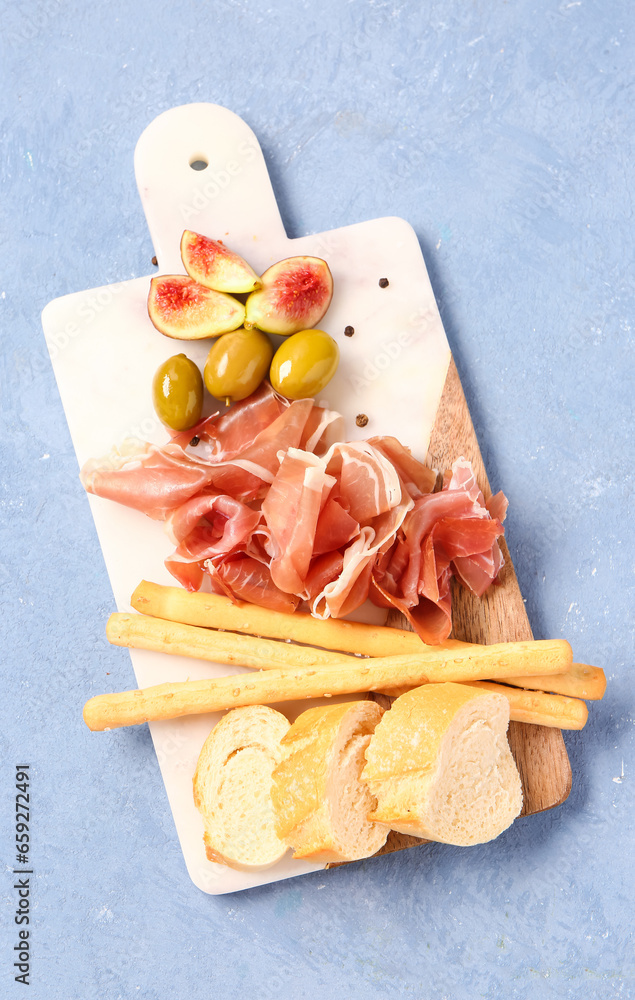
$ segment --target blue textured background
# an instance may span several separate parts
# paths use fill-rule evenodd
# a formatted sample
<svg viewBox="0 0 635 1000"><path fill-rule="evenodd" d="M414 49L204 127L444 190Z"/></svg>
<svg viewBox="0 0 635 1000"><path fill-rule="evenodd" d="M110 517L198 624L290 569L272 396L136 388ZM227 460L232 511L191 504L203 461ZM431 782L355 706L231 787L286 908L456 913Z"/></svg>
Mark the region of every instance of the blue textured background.
<svg viewBox="0 0 635 1000"><path fill-rule="evenodd" d="M62 1000L81 998L389 998L633 997L633 912L632 500L633 356L633 11L628 0L429 2L269 3L241 0L111 3L43 2L2 3L0 301L2 324L1 551L3 673L0 803L4 878L0 996L22 996L23 987L13 982L13 765L26 758L32 765L34 896L32 997ZM128 654L105 643L104 624L113 600L41 333L39 310L60 294L150 273L151 246L134 181L132 155L138 135L159 111L201 99L222 104L246 118L262 143L288 231L293 236L386 215L401 215L415 225L493 482L510 496L508 538L536 636L569 638L578 659L605 667L610 687L582 733L565 735L574 773L573 792L557 811L521 820L495 843L466 851L433 845L227 897L206 897L189 882L146 727L93 736L80 719L87 694L134 683Z"/></svg>

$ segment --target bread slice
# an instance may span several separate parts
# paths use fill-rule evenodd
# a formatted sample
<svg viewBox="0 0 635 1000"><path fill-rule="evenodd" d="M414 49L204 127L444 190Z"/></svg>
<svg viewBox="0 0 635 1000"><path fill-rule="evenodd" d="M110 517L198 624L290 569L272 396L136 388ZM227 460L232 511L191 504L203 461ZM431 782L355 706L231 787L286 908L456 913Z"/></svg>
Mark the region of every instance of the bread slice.
<svg viewBox="0 0 635 1000"><path fill-rule="evenodd" d="M467 846L487 842L502 833L519 814L522 806L521 781L505 735L509 721L509 702L505 697L461 684L446 683L425 685L400 696L385 715L376 730L366 752L367 763L362 774L378 804L370 817L402 833L459 846Z"/></svg>
<svg viewBox="0 0 635 1000"><path fill-rule="evenodd" d="M293 857L326 862L354 861L375 854L385 843L389 828L366 818L376 804L367 787L359 778L365 760L364 753L383 711L375 702L359 701L309 709L296 720L282 740L286 755L273 772L272 796L278 836L294 849Z"/></svg>
<svg viewBox="0 0 635 1000"><path fill-rule="evenodd" d="M276 835L270 791L272 771L282 758L280 742L290 725L285 716L267 706L249 706L231 710L214 727L202 748L193 781L194 801L203 818L205 828L204 841L208 859L241 870L259 871L275 864L287 852L287 845Z"/></svg>

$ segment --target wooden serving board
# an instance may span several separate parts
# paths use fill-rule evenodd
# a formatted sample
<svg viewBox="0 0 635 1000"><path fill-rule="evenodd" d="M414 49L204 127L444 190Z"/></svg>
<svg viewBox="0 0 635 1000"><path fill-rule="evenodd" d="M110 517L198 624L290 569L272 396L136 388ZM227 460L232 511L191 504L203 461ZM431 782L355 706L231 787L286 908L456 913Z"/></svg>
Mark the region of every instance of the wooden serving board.
<svg viewBox="0 0 635 1000"><path fill-rule="evenodd" d="M489 492L480 452L416 235L404 219L376 219L323 233L291 238L286 234L260 146L249 126L229 110L208 103L173 108L153 121L141 136L135 151L135 175L159 266L155 273L184 273L178 246L185 227L221 240L248 260L259 273L283 257L305 254L326 258L334 278L334 299L320 325L339 342L340 368L318 401L344 414L346 440L393 434L432 467L443 470L462 454L474 461L485 494ZM182 350L202 368L210 342L179 342L160 336L146 314L149 276L65 296L47 305L41 320L80 467L131 436L161 445L167 437L152 408L151 382L158 365ZM287 857L267 872L243 873L207 861L203 847L201 818L193 806L191 780L203 742L220 715L205 715L149 724L188 871L197 886L208 893L226 893L325 867ZM159 523L98 497L88 497L118 609L130 611L130 595L142 578L165 584L174 583L163 565L172 548ZM572 775L559 731L513 724L509 737L523 780L526 814L556 806L567 796ZM454 597L455 635L464 639L486 642L532 637L513 569L508 559L500 585L479 601L458 587ZM141 650L130 651L138 686L242 672L236 668ZM129 674L99 679L87 672L86 698L103 691L107 682L116 690L132 686ZM280 707L292 719L310 705L300 701ZM411 845L415 839L393 836L387 851ZM367 426L357 426L360 412L368 417ZM351 338L343 334L349 324L356 330ZM209 399L207 412L219 407ZM386 615L370 608L368 614Z"/></svg>

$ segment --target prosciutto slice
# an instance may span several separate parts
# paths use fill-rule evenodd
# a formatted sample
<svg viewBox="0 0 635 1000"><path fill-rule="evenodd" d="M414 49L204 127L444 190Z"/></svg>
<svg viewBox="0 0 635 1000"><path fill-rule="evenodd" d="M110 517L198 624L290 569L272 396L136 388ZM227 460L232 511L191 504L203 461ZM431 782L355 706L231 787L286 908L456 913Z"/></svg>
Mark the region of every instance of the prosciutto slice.
<svg viewBox="0 0 635 1000"><path fill-rule="evenodd" d="M209 485L211 478L209 470L191 463L169 445L162 449L134 439L126 439L120 449L115 449L102 459L90 460L84 465L80 473L80 479L87 492L136 509L155 519L163 520L169 512L176 509Z"/></svg>
<svg viewBox="0 0 635 1000"><path fill-rule="evenodd" d="M344 421L342 416L335 411L314 405L309 415L303 431L300 447L304 450L321 455L342 438L344 427Z"/></svg>
<svg viewBox="0 0 635 1000"><path fill-rule="evenodd" d="M312 555L317 526L324 498L337 480L327 474L325 461L310 453L293 448L287 451L262 506L262 513L269 529L273 550L270 568L272 580L281 591L299 595L303 590Z"/></svg>
<svg viewBox="0 0 635 1000"><path fill-rule="evenodd" d="M370 438L369 443L387 459L395 469L401 481L403 487L413 499L433 491L436 481L436 473L417 460L396 438L389 436Z"/></svg>
<svg viewBox="0 0 635 1000"><path fill-rule="evenodd" d="M453 560L453 569L462 582L476 594L482 596L493 581L495 581L504 565L504 558L497 540L493 540L491 546L480 551L458 553ZM464 459L459 459L452 468L447 489L464 489L474 498L482 509L484 505L490 517L500 525L500 536L505 532L502 526L508 507L508 501L502 490L485 501L470 463Z"/></svg>
<svg viewBox="0 0 635 1000"><path fill-rule="evenodd" d="M378 565L373 576L371 598L381 605L392 605L404 614L425 642L435 644L449 637L451 630L451 579L455 574L480 597L495 579L504 563L497 540L504 532L501 521L491 516L469 462L460 458L444 478L444 486L441 492L418 497L406 518L391 556ZM508 504L502 494L497 494L491 508L504 516Z"/></svg>
<svg viewBox="0 0 635 1000"><path fill-rule="evenodd" d="M338 578L330 582L315 597L311 605L312 613L317 617L343 617L358 608L369 597L374 567L383 552L391 547L394 543L396 535L414 503L406 493L390 510L378 515L367 525L360 529L359 535L344 549L342 570Z"/></svg>
<svg viewBox="0 0 635 1000"><path fill-rule="evenodd" d="M398 474L395 469L383 455L367 442L335 444L325 456L328 472L339 479L339 495L349 513L361 524L367 524L374 518L396 506L401 501L401 487Z"/></svg>
<svg viewBox="0 0 635 1000"><path fill-rule="evenodd" d="M188 451L191 458L197 461L205 461L215 464L232 458L238 455L253 443L261 432L266 430L289 406L289 402L277 394L268 383L263 382L257 391L245 399L237 402L221 416L218 412L201 422L198 426L174 435L172 441L181 448ZM197 445L190 445L194 438L198 438Z"/></svg>
<svg viewBox="0 0 635 1000"><path fill-rule="evenodd" d="M344 508L340 499L329 496L318 517L313 543L313 556L331 552L344 546L358 535L360 528L359 523Z"/></svg>
<svg viewBox="0 0 635 1000"><path fill-rule="evenodd" d="M401 612L426 644L435 645L447 639L451 631L451 593L450 588L451 572L447 570L440 578L439 590L436 602L424 597L413 607L402 597L384 589L376 576L372 579L370 596L373 601L381 606L392 607Z"/></svg>
<svg viewBox="0 0 635 1000"><path fill-rule="evenodd" d="M129 440L103 459L87 462L80 475L86 491L126 505L162 521L175 548L165 565L183 587L195 591L207 584L213 591L279 611L292 612L304 600L316 617L343 617L358 608L369 597L378 605L400 609L427 644L445 640L451 632L451 582L454 576L481 596L505 564L498 542L508 502L501 492L485 501L470 463L460 458L444 476L442 490L433 492L438 475L423 465L394 437L377 437L365 442L340 442L342 417L307 400L288 401L266 384L222 415L217 413L161 447Z"/></svg>
<svg viewBox="0 0 635 1000"><path fill-rule="evenodd" d="M202 583L205 561L235 552L248 541L260 522L261 515L230 496L215 494L201 494L188 501L170 515L166 522L167 533L177 547L174 553L166 562L167 567L188 590L199 590Z"/></svg>
<svg viewBox="0 0 635 1000"><path fill-rule="evenodd" d="M270 424L259 430L255 437L247 434L248 442L240 451L235 451L236 442L231 439L236 437L234 426L230 424L230 440L225 440L219 431L211 439L203 435L195 449L189 444L183 454L195 463L214 467L210 478L216 488L228 488L227 476L237 476L237 469L260 481L262 485L270 486L280 466L280 453L285 453L291 448L298 448L304 428L313 408L312 400L299 400L293 402L276 415Z"/></svg>
<svg viewBox="0 0 635 1000"><path fill-rule="evenodd" d="M312 559L305 581L302 597L311 605L328 584L333 582L341 575L343 568L343 556L340 551L335 550Z"/></svg>
<svg viewBox="0 0 635 1000"><path fill-rule="evenodd" d="M209 563L207 567L211 577L213 589L228 596L235 601L243 600L273 610L291 613L295 610L300 600L298 596L287 594L279 590L273 582L267 567L262 563L248 556L243 556L216 565Z"/></svg>

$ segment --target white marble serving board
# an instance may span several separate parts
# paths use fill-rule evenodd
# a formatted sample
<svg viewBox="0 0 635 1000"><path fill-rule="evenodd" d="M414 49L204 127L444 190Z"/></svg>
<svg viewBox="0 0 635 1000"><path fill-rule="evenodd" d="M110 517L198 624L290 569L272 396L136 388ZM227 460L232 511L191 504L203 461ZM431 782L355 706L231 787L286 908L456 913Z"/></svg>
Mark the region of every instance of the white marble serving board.
<svg viewBox="0 0 635 1000"><path fill-rule="evenodd" d="M251 129L235 113L214 104L193 104L171 109L154 120L142 134L135 151L136 179L158 261L157 273L184 273L178 245L184 228L221 240L248 260L258 273L282 258L305 253L326 259L334 277L334 297L320 325L340 344L340 368L319 399L346 417L346 438L359 439L381 434L394 435L424 460L449 364L450 352L415 232L403 219L385 218L290 240L285 233L261 149ZM106 453L126 437L135 436L158 444L167 442L167 434L154 413L151 398L151 378L161 362L182 350L202 367L211 342L180 342L161 336L146 315L150 276L58 298L44 308L42 323L79 464ZM210 715L149 724L189 874L196 885L208 893L230 892L323 868L287 857L265 872L243 873L207 861L203 847L201 819L193 804L191 782L200 748L218 716ZM130 596L141 579L174 584L162 562L172 549L160 523L96 497L89 498L118 610L130 611ZM241 672L225 666L144 651L130 652L138 686ZM292 718L310 706L306 702L277 706ZM362 430L354 421L361 412L370 418ZM202 171L190 167L196 160L208 162ZM345 326L355 327L353 337L344 337ZM352 185L356 180L343 174L342 183ZM378 279L386 277L390 285L381 289Z"/></svg>

